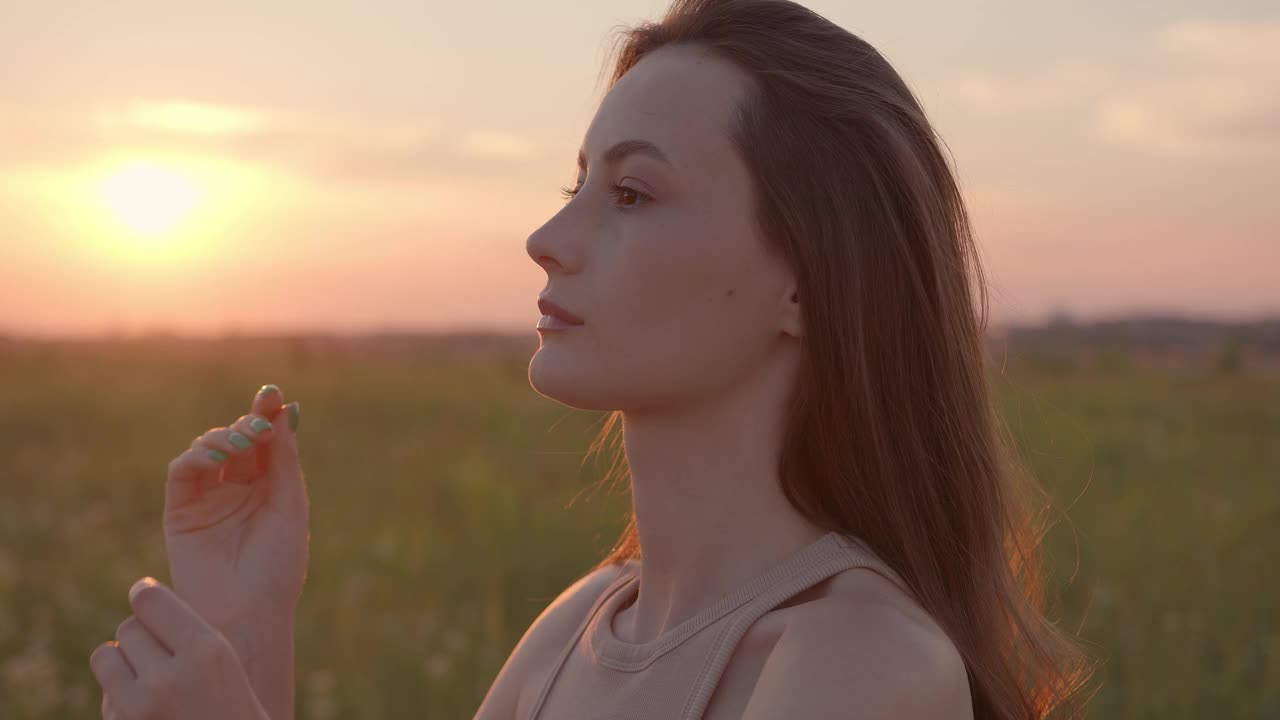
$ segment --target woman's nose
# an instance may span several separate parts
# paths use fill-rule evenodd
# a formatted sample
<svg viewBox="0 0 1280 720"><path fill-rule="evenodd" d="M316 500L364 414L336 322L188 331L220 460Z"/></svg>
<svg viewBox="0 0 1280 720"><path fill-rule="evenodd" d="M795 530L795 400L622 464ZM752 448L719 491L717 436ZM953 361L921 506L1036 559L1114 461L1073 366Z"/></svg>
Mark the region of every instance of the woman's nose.
<svg viewBox="0 0 1280 720"><path fill-rule="evenodd" d="M560 222L561 215L559 214L530 235L526 242L526 249L530 257L546 271L570 271L576 266L580 252L573 240L573 236Z"/></svg>

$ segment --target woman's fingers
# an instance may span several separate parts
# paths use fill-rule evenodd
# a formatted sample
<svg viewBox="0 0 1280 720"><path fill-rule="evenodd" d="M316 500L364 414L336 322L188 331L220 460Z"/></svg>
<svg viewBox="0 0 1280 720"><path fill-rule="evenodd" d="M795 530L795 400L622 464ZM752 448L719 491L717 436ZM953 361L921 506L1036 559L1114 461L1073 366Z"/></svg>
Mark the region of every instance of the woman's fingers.
<svg viewBox="0 0 1280 720"><path fill-rule="evenodd" d="M305 483L301 477L296 438L296 426L300 418L300 407L297 400L284 404L284 395L280 388L272 383L261 387L252 404L252 414L261 416L272 422L273 426L270 437L264 437L257 454L259 468L264 472L269 472L274 481L270 491L270 502L293 513L306 513L307 503Z"/></svg>
<svg viewBox="0 0 1280 720"><path fill-rule="evenodd" d="M220 482L219 477L222 467L222 462L208 455L208 448L193 441L192 446L171 461L168 467L166 486L166 512L170 512L186 504Z"/></svg>
<svg viewBox="0 0 1280 720"><path fill-rule="evenodd" d="M127 691L137 680L137 676L122 652L117 641L107 641L99 645L90 655L90 665L93 673L105 692L116 691Z"/></svg>
<svg viewBox="0 0 1280 720"><path fill-rule="evenodd" d="M256 414L264 417L274 423L284 404L284 398L282 390L273 384L262 385L251 405L250 414ZM278 416L282 419L286 416Z"/></svg>
<svg viewBox="0 0 1280 720"><path fill-rule="evenodd" d="M228 427L213 428L193 440L190 448L170 462L166 490L166 511L180 507L223 482L247 485L271 468L272 445L271 441L277 422L287 422L287 414L282 413L283 393L276 385L268 384L262 386L254 398L251 413L240 417Z"/></svg>
<svg viewBox="0 0 1280 720"><path fill-rule="evenodd" d="M227 441L235 447L225 462L221 478L223 482L227 482L247 485L253 482L255 478L261 477L267 466L263 453L269 448L271 436L274 428L271 422L260 415L243 415L227 429ZM246 440L250 445L245 448Z"/></svg>
<svg viewBox="0 0 1280 720"><path fill-rule="evenodd" d="M148 676L160 670L174 656L136 616L131 615L119 624L115 635L120 648L137 677Z"/></svg>
<svg viewBox="0 0 1280 720"><path fill-rule="evenodd" d="M173 510L214 488L224 481L247 484L252 477L256 461L253 455L255 444L254 438L264 434L269 440L270 430L255 433L247 428L254 418L250 416L244 416L245 432L227 427L212 428L193 440L190 448L172 461L169 466L166 498L166 510Z"/></svg>
<svg viewBox="0 0 1280 720"><path fill-rule="evenodd" d="M282 412L284 399L282 390L274 384L266 384L261 387L252 402L250 414L262 417L274 424L287 422L287 414ZM272 461L273 443L269 442L264 442L257 453L257 466L260 471L265 473L270 469Z"/></svg>
<svg viewBox="0 0 1280 720"><path fill-rule="evenodd" d="M272 428L252 429L254 419L260 419L264 422L270 423L259 416L243 416L230 427L220 427L211 429L193 441L192 448L204 448L208 456L212 450L216 453L210 456L217 462L220 457L221 471L219 478L222 482L234 482L240 484L248 484L256 474L256 444L261 441L269 441ZM262 422L257 425L262 428Z"/></svg>

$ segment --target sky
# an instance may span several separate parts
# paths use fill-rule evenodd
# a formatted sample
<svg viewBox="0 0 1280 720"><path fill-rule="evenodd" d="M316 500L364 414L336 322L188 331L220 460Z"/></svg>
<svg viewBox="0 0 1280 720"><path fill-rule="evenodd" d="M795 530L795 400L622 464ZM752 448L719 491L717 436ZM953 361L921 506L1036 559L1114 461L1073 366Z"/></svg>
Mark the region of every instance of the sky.
<svg viewBox="0 0 1280 720"><path fill-rule="evenodd" d="M660 18L667 2L595 0L462 3L408 1L47 2L0 0L0 334L39 336L126 335L156 331L199 336L235 332L482 330L536 334L536 299L548 276L525 252L527 237L563 206L560 188L574 183L576 154L603 92L602 69L614 27ZM832 0L801 3L875 46L908 82L946 145L968 204L990 286L992 323L1033 322L1059 312L1086 319L1150 311L1235 320L1280 312L1280 7L1273 2L1045 3L993 0L966 3Z"/></svg>

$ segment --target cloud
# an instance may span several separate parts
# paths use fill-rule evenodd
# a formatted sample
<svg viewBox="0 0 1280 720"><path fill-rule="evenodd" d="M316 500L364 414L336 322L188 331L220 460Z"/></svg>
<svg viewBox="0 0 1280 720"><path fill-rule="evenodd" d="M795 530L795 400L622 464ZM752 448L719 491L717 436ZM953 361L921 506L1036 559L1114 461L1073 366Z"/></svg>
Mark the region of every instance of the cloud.
<svg viewBox="0 0 1280 720"><path fill-rule="evenodd" d="M1280 158L1280 39L1280 21L1250 24L1212 20L1189 20L1165 27L1155 38L1154 51L1167 73L1135 87L1117 88L1100 100L1093 114L1094 129L1103 140L1166 157Z"/></svg>
<svg viewBox="0 0 1280 720"><path fill-rule="evenodd" d="M461 136L460 145L461 149L467 154L478 157L521 159L531 156L536 148L529 140L507 132L477 129L468 131Z"/></svg>
<svg viewBox="0 0 1280 720"><path fill-rule="evenodd" d="M1259 153L1276 153L1280 148L1280 94L1265 87L1266 83L1247 76L1218 75L1205 72L1117 94L1101 101L1094 116L1095 130L1104 140L1168 157L1217 156L1243 157Z"/></svg>
<svg viewBox="0 0 1280 720"><path fill-rule="evenodd" d="M98 152L124 147L140 147L184 153L206 153L275 166L306 174L362 181L395 181L440 177L482 176L537 156L541 148L534 140L500 128L473 128L454 132L434 127L427 121L398 121L347 114L315 112L207 103L183 99L144 100L82 113L18 110L0 112L0 166L75 164Z"/></svg>
<svg viewBox="0 0 1280 720"><path fill-rule="evenodd" d="M1280 158L1280 26L1280 21L1242 22L1202 18L1177 21L1154 32L1132 63L1105 63L1084 58L1064 59L1038 70L1008 74L979 71L954 71L944 80L943 93L969 110L990 116L1077 110L1099 140L1164 157Z"/></svg>
<svg viewBox="0 0 1280 720"><path fill-rule="evenodd" d="M1094 62L1084 59L1066 59L1057 62L1044 69L1012 76L980 71L954 71L943 84L943 93L971 110L987 114L1003 114L1051 110L1076 105L1095 94L1105 75L1105 70Z"/></svg>
<svg viewBox="0 0 1280 720"><path fill-rule="evenodd" d="M108 108L97 113L93 118L99 130L110 132L118 130L143 129L171 132L213 135L235 135L259 132L269 127L273 121L272 114L259 109L225 106L213 104L183 101L139 101L120 108Z"/></svg>
<svg viewBox="0 0 1280 720"><path fill-rule="evenodd" d="M1247 68L1253 66L1259 70L1265 67L1274 68L1280 53L1280 21L1257 23L1236 22L1208 19L1195 19L1175 23L1162 29L1157 36L1156 44L1161 50L1220 65L1233 65Z"/></svg>

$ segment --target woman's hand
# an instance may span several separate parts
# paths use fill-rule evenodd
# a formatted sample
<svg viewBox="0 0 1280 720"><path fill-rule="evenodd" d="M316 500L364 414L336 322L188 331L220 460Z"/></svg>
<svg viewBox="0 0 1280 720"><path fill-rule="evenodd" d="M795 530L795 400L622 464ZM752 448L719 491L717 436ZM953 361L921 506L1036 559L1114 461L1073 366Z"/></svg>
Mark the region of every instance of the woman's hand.
<svg viewBox="0 0 1280 720"><path fill-rule="evenodd" d="M191 447L169 463L163 526L173 588L205 620L236 643L241 633L252 633L257 626L291 620L300 596L308 561L308 502L294 431L300 414L297 401L283 406L283 393L274 385L264 385L254 398L250 411L226 427L214 427L192 441Z"/></svg>
<svg viewBox="0 0 1280 720"><path fill-rule="evenodd" d="M129 601L134 613L118 626L115 640L100 644L89 657L92 671L103 690L102 718L111 720L270 720L255 694L235 652L226 638L169 588L148 577L137 581L129 591Z"/></svg>

